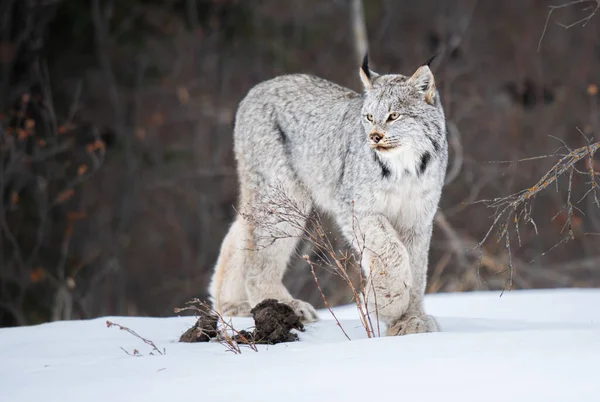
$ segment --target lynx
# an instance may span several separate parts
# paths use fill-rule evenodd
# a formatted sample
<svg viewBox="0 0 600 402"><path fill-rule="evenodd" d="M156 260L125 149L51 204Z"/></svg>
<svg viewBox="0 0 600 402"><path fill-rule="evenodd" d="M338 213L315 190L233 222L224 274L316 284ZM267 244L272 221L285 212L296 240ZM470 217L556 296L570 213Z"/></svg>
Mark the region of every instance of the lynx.
<svg viewBox="0 0 600 402"><path fill-rule="evenodd" d="M358 74L365 89L361 94L314 76L300 74L281 76L261 83L252 88L238 107L234 132L234 147L240 184L239 213L223 242L210 286L213 305L225 315L249 315L252 307L265 298L273 298L289 305L306 323L318 319L315 309L309 303L293 298L282 283L282 278L301 231L287 222L274 222L276 226L292 236L278 238L263 247L255 246L268 235L262 225L245 219L269 203L275 188L282 189L308 214L313 207L331 215L352 247L361 251L363 272L369 280L365 297L372 312L377 306L379 318L388 325L388 336L439 331L436 321L425 313L423 303L433 220L442 192L448 157L445 116L429 62L419 67L410 77L401 75L379 75L370 70L366 56ZM360 227L363 237L354 236L353 222Z"/></svg>

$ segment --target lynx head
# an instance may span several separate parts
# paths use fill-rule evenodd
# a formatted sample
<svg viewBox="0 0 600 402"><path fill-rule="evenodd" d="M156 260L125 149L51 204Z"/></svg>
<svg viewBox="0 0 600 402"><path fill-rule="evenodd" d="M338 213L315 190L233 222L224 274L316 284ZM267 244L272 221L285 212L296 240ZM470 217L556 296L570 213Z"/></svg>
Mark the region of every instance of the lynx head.
<svg viewBox="0 0 600 402"><path fill-rule="evenodd" d="M443 110L435 84L435 79L429 67L429 61L417 69L412 76L394 75L378 75L369 69L366 55L363 64L359 71L361 80L365 89L361 120L365 131L365 139L381 160L399 163L406 170L421 174L426 168L428 163L445 145L445 120Z"/></svg>

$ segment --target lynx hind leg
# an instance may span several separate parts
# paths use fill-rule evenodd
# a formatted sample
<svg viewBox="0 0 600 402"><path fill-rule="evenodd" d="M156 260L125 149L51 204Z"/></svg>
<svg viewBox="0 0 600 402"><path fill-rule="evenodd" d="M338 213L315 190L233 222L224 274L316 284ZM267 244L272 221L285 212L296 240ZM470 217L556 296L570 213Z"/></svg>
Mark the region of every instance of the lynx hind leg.
<svg viewBox="0 0 600 402"><path fill-rule="evenodd" d="M247 233L243 220L239 216L229 230L222 244L220 252L211 281L209 292L212 300L213 308L220 312L225 316L249 316L251 308L248 298L245 285L245 267L243 257L243 251L245 232Z"/></svg>
<svg viewBox="0 0 600 402"><path fill-rule="evenodd" d="M255 248L245 253L246 277L246 287L251 307L263 300L271 298L289 305L304 322L314 322L318 317L314 307L306 302L293 298L282 282L287 265L300 239L308 215L312 207L311 199L301 185L293 181L294 176L290 167L285 166L278 169L277 179L270 182L263 182L252 191L246 191L244 195L246 199L245 209L251 223L249 227Z"/></svg>

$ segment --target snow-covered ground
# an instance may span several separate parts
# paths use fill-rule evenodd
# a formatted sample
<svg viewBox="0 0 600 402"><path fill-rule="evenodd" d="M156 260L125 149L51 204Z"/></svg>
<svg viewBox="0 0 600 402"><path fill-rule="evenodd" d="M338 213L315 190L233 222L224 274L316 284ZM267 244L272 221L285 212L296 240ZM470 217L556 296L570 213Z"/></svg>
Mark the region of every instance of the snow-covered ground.
<svg viewBox="0 0 600 402"><path fill-rule="evenodd" d="M427 310L436 317L444 332L391 338L367 339L353 306L337 308L336 313L352 340L346 339L326 310L320 312L321 322L307 326L306 332L300 334L300 342L260 347L258 354L246 348L241 355L233 355L217 343L181 344L176 340L195 320L191 317L156 318L108 317L113 321L129 327L167 351L166 356L147 356L150 348L129 334L114 328L106 328L106 318L83 321L61 322L21 328L0 329L0 402L27 402L186 401L413 401L417 402L438 401L545 401L600 401L600 290L507 291L500 299L498 292L429 295L426 300ZM252 326L251 318L234 319L234 325L239 328ZM145 357L130 357L119 348L138 349Z"/></svg>

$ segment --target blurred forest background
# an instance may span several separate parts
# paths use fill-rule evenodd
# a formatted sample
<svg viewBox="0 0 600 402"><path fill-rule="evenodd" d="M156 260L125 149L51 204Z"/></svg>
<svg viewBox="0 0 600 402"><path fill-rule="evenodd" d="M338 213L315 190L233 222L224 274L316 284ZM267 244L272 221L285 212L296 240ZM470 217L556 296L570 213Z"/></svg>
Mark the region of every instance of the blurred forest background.
<svg viewBox="0 0 600 402"><path fill-rule="evenodd" d="M511 164L488 163L551 154L565 143L574 149L586 144L584 134L599 142L600 27L596 1L578 1L549 13L556 0L475 1L471 0L364 0L363 15L351 0L1 0L0 11L0 326L33 324L53 320L95 317L101 315L169 315L191 297L204 297L222 239L234 217L237 189L232 143L232 123L237 104L254 84L284 73L311 73L360 91L357 56L365 49L360 21L365 22L372 68L377 72L410 74L434 53L441 53L432 65L447 113L451 151L449 176L434 230L428 292L503 289L506 283L508 254L503 242L486 241L479 270L478 253L468 250L483 238L492 222L492 211L474 200L505 196L533 185L556 161L556 157ZM538 234L530 224L521 230L521 246L513 249L513 288L600 286L600 231L600 212L590 196L578 204L572 223L575 239L544 253L564 237L566 184L562 184L537 196L534 211ZM306 263L298 257L285 279L292 293L319 306L324 306ZM324 270L318 275L331 304L347 303L351 296L342 281ZM591 187L584 175L572 179L573 199L577 200ZM299 254L311 253L310 244L303 244Z"/></svg>

